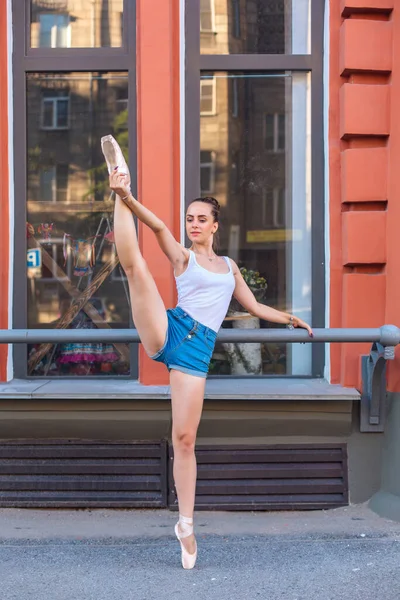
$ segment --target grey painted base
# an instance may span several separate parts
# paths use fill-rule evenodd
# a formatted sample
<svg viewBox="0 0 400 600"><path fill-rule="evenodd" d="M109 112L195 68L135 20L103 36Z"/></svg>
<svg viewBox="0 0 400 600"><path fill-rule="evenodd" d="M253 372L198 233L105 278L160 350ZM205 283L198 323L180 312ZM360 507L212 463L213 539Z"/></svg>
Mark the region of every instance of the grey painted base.
<svg viewBox="0 0 400 600"><path fill-rule="evenodd" d="M400 438L399 434L400 428L400 393L388 393L387 398L387 414L382 457L382 471L381 489L371 499L369 503L370 508L375 511L378 515L400 522Z"/></svg>
<svg viewBox="0 0 400 600"><path fill-rule="evenodd" d="M378 515L395 521L400 522L400 497L388 492L382 491L378 491L371 499L368 504L369 508L373 510Z"/></svg>

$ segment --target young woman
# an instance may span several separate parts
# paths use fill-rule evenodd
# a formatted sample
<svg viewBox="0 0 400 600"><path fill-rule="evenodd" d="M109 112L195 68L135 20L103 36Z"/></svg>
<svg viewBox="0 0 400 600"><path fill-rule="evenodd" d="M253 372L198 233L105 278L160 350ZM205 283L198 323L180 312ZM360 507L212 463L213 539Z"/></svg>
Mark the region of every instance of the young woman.
<svg viewBox="0 0 400 600"><path fill-rule="evenodd" d="M235 262L229 258L216 255L213 249L213 238L218 229L220 206L214 198L199 198L191 202L186 212L186 232L192 244L189 250L178 243L163 222L131 195L128 176L118 173L118 167L110 174L110 187L116 194L114 221L114 236L119 259L128 279L133 319L146 353L155 360L164 363L169 370L172 407L172 440L174 451L174 466L173 471L179 506L179 519L174 531L181 545L183 568L190 569L194 567L197 555L197 547L193 531L193 518L197 469L194 449L197 431L202 411L206 378L218 330L227 312L232 294L249 313L267 321L305 328L312 337L311 327L297 317L258 303L245 282ZM153 231L162 250L168 258L174 270L178 293L178 304L176 308L166 310L153 278L140 251L132 213Z"/></svg>

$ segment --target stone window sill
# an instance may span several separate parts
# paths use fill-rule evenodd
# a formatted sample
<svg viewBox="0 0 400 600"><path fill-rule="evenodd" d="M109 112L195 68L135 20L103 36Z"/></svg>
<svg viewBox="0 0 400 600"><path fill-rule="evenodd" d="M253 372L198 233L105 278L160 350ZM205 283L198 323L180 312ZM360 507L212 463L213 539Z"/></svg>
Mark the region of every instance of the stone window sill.
<svg viewBox="0 0 400 600"><path fill-rule="evenodd" d="M206 386L205 400L254 400L280 400L284 401L303 400L329 401L360 400L360 394L356 389L330 384L323 379L283 378L265 379L234 378L230 379L208 379ZM7 383L0 383L0 399L110 399L155 400L170 399L170 389L168 385L154 386L145 386L136 381L125 380L121 381L115 380L27 380L15 379Z"/></svg>

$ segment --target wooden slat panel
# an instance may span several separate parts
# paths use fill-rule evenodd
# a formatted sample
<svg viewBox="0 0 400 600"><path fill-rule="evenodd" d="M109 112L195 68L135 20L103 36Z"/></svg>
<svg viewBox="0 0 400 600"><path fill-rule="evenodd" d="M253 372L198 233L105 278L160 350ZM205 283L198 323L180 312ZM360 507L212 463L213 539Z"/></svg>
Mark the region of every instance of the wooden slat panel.
<svg viewBox="0 0 400 600"><path fill-rule="evenodd" d="M166 506L167 489L166 477L167 461L167 446L165 441L149 444L83 441L49 442L45 439L40 443L36 440L31 445L25 439L23 444L0 443L0 507L115 507L159 507Z"/></svg>
<svg viewBox="0 0 400 600"><path fill-rule="evenodd" d="M204 493L218 494L222 493L239 495L250 494L272 494L276 493L280 494L307 493L340 493L343 488L341 479L333 479L285 480L264 480L260 479L256 480L226 480L220 481L216 480L206 481L199 481L196 489L199 496Z"/></svg>
<svg viewBox="0 0 400 600"><path fill-rule="evenodd" d="M267 463L257 463L255 464L242 464L232 465L228 470L225 464L204 464L198 465L198 479L235 479L266 478L305 478L328 477L343 477L343 468L341 463L311 463L301 464L285 463L281 464L277 463L273 464Z"/></svg>
<svg viewBox="0 0 400 600"><path fill-rule="evenodd" d="M132 498L136 498L141 500L150 499L161 497L161 493L152 491L139 491L134 493L122 490L116 494L115 491L102 491L100 492L96 490L91 491L83 490L71 490L65 492L62 497L63 500L68 500L73 498L77 498L82 500L87 499L96 499L103 498L110 500L117 497L126 500ZM19 498L23 500L31 498L35 498L39 499L46 498L53 500L56 500L61 497L57 491L45 490L24 490L17 493L9 491L0 491L0 499L7 498Z"/></svg>
<svg viewBox="0 0 400 600"><path fill-rule="evenodd" d="M283 500L289 502L299 501L306 502L322 502L328 499L332 499L339 501L343 499L342 494L292 494L284 497L278 494L270 494L266 495L256 495L250 496L251 500L257 503L266 502L282 502ZM236 501L239 503L244 503L244 499L233 495L224 494L220 495L209 495L199 496L198 503L201 504L208 502L223 502L228 503L231 501Z"/></svg>
<svg viewBox="0 0 400 600"><path fill-rule="evenodd" d="M160 490L160 482L158 477L154 476L137 476L125 477L99 476L95 477L91 476L70 477L66 476L54 476L0 476L0 490L57 490L61 491L68 490L91 490L95 491L120 490Z"/></svg>
<svg viewBox="0 0 400 600"><path fill-rule="evenodd" d="M89 446L76 444L76 446L36 446L32 447L24 446L20 447L16 446L6 446L0 445L0 459L11 459L56 458L105 458L161 458L161 453L160 447L158 447L144 449L129 445L123 446Z"/></svg>
<svg viewBox="0 0 400 600"><path fill-rule="evenodd" d="M272 446L242 447L216 446L195 448L198 461L198 478L196 492L196 509L235 510L284 510L312 508L329 508L348 505L346 445L336 445L312 446L301 445L291 446ZM170 484L169 504L172 509L177 509L176 492ZM173 461L169 460L170 482L173 483L172 473ZM170 447L170 454L173 458L173 451Z"/></svg>
<svg viewBox="0 0 400 600"><path fill-rule="evenodd" d="M58 492L51 492L47 491L39 492L31 492L14 492L0 492L0 505L3 507L12 507L29 508L33 507L50 508L84 508L88 507L97 508L157 508L165 506L161 493L149 492L121 492L117 493L113 492L64 492L61 497Z"/></svg>
<svg viewBox="0 0 400 600"><path fill-rule="evenodd" d="M219 451L214 449L206 450L201 448L196 450L197 462L200 464L205 463L210 464L215 462L220 463L222 462L226 464L233 463L275 462L279 463L288 462L327 462L342 461L343 456L341 450L335 449L329 449L317 452L314 450L304 450L294 451L293 449L283 450L264 450L260 449L254 450L241 450L237 448L233 448L230 450L223 450Z"/></svg>
<svg viewBox="0 0 400 600"><path fill-rule="evenodd" d="M141 460L137 459L128 460L116 459L95 459L91 461L86 459L71 459L67 460L57 459L53 460L49 459L37 460L39 459L17 460L0 460L0 475L15 474L74 474L78 475L93 474L110 474L138 475L142 474L155 475L160 475L162 468L160 459L145 459Z"/></svg>

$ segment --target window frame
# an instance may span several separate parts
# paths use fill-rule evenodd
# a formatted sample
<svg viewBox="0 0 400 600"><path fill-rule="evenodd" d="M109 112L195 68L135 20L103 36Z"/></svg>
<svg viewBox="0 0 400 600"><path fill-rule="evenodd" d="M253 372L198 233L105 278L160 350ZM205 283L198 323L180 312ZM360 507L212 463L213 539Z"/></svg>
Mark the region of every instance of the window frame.
<svg viewBox="0 0 400 600"><path fill-rule="evenodd" d="M28 280L26 276L26 257L27 245L26 241L27 159L27 85L26 78L29 73L58 73L102 71L123 72L128 74L129 104L128 126L129 136L129 163L131 174L131 188L133 193L137 194L137 131L136 86L136 0L123 0L124 27L121 47L85 48L30 48L30 0L25 0L22 7L20 0L12 0L13 32L14 45L12 58L13 80L13 106L14 114L19 116L13 120L14 151L19 160L14 162L15 218L14 233L13 308L13 328L26 330L28 321ZM27 363L27 344L14 344L13 349L14 377L28 380ZM120 380L138 380L138 344L130 344L130 376L102 376L101 380L105 379ZM77 379L73 376L58 376L53 379L62 380ZM81 379L99 380L99 376L82 376ZM48 379L42 376L35 376L35 380ZM135 327L131 320L130 327Z"/></svg>
<svg viewBox="0 0 400 600"><path fill-rule="evenodd" d="M200 0L185 0L185 79L184 83L185 95L185 122L184 195L187 203L191 198L198 197L200 190L200 106L199 81L203 73L226 72L305 72L311 74L311 120L312 126L311 141L311 200L313 217L311 228L312 243L311 270L312 292L312 326L316 328L325 326L325 257L325 249L324 230L325 226L324 185L324 117L323 64L324 36L324 15L326 0L311 0L311 45L309 54L201 54L200 45ZM323 378L325 363L325 345L312 344L312 373L304 378ZM265 378L275 376L260 375ZM299 376L287 375L286 378Z"/></svg>

